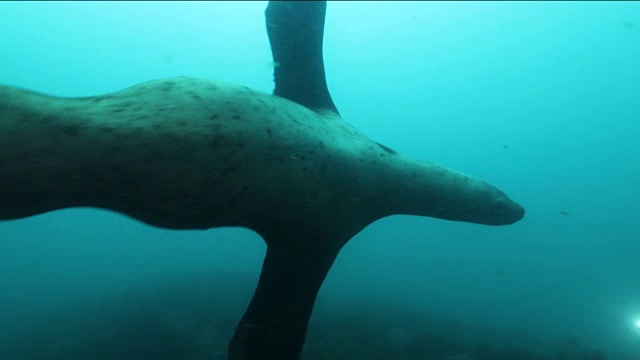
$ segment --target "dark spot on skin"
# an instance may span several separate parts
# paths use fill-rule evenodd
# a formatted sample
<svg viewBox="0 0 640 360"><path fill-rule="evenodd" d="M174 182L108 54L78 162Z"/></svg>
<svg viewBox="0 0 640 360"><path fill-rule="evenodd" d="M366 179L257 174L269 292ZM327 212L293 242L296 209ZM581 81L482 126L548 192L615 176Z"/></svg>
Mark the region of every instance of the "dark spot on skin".
<svg viewBox="0 0 640 360"><path fill-rule="evenodd" d="M307 172L307 167L304 167L303 170L303 172Z"/></svg>
<svg viewBox="0 0 640 360"><path fill-rule="evenodd" d="M240 143L238 146L238 147L243 148L246 146L244 143Z"/></svg>
<svg viewBox="0 0 640 360"><path fill-rule="evenodd" d="M184 127L188 124L187 123L185 120L180 120L177 122L179 126Z"/></svg>
<svg viewBox="0 0 640 360"><path fill-rule="evenodd" d="M259 107L257 106L253 106L253 111L255 112L259 112Z"/></svg>
<svg viewBox="0 0 640 360"><path fill-rule="evenodd" d="M211 141L208 143L208 147L211 149L213 149L217 147L217 145L215 141Z"/></svg>
<svg viewBox="0 0 640 360"><path fill-rule="evenodd" d="M377 145L385 151L390 154L396 154L398 153L394 150L388 147L377 142L376 143Z"/></svg>
<svg viewBox="0 0 640 360"><path fill-rule="evenodd" d="M241 119L242 118L238 115L234 115L233 114L232 119L237 120Z"/></svg>
<svg viewBox="0 0 640 360"><path fill-rule="evenodd" d="M125 111L125 109L121 108L117 109L116 109L111 112L118 113Z"/></svg>
<svg viewBox="0 0 640 360"><path fill-rule="evenodd" d="M303 162L306 160L306 157L303 155L302 154L301 159Z"/></svg>
<svg viewBox="0 0 640 360"><path fill-rule="evenodd" d="M272 138L272 129L270 128L266 128L265 130L270 138L271 136Z"/></svg>
<svg viewBox="0 0 640 360"><path fill-rule="evenodd" d="M220 114L212 114L209 118L210 120L214 120L218 119L219 115Z"/></svg>
<svg viewBox="0 0 640 360"><path fill-rule="evenodd" d="M202 98L198 95L199 94L193 91L187 91L187 94L191 96L194 99L198 100L202 100Z"/></svg>
<svg viewBox="0 0 640 360"><path fill-rule="evenodd" d="M287 114L289 119L293 122L297 124L301 124L297 119L290 114Z"/></svg>
<svg viewBox="0 0 640 360"><path fill-rule="evenodd" d="M161 90L165 92L168 92L172 90L175 83L170 81L164 81L161 86Z"/></svg>
<svg viewBox="0 0 640 360"><path fill-rule="evenodd" d="M412 175L412 177L417 177L417 173L415 172L413 172Z"/></svg>

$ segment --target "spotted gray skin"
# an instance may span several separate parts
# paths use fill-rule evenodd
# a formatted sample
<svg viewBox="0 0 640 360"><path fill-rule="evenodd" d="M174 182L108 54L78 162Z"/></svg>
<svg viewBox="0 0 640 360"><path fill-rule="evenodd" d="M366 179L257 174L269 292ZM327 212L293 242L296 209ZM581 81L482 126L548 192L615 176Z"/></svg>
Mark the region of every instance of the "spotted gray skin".
<svg viewBox="0 0 640 360"><path fill-rule="evenodd" d="M205 229L222 226L243 226L259 231L279 221L293 222L308 219L339 219L340 224L358 224L350 233L379 218L394 214L408 214L493 225L510 224L522 218L524 209L495 187L481 180L426 162L408 158L367 138L332 112L317 113L288 100L232 84L189 78L173 78L147 82L107 95L84 98L58 98L6 86L0 88L0 219L16 219L67 207L94 207L114 210L155 226L174 229Z"/></svg>

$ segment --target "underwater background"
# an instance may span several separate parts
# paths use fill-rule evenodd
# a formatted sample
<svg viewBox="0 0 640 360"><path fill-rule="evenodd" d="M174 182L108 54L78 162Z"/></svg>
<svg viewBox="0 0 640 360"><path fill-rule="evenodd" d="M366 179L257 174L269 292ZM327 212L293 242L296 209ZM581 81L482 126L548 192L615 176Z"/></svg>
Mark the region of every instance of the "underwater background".
<svg viewBox="0 0 640 360"><path fill-rule="evenodd" d="M304 359L500 359L640 359L640 2L329 2L327 10L324 49L328 85L344 119L375 140L403 153L477 176L497 185L527 209L525 219L511 226L494 227L407 216L388 217L369 226L344 247L319 294L307 336ZM154 228L113 212L93 209L69 209L0 224L0 359L207 358L224 359L227 344L254 290L265 249L263 241L250 230L226 228L203 231L171 231ZM0 2L0 83L60 96L92 96L114 91L148 80L181 75L230 81L271 93L273 67L264 21L264 2Z"/></svg>

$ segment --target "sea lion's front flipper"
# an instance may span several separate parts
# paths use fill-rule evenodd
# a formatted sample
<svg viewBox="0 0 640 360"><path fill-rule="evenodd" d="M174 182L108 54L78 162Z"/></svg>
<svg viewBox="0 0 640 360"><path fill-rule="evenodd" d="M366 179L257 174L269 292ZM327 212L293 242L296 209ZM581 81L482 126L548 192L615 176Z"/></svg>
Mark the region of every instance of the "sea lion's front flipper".
<svg viewBox="0 0 640 360"><path fill-rule="evenodd" d="M238 326L229 346L229 360L296 360L300 358L308 324L318 291L322 284L341 247L335 244L337 237L301 230L297 230L262 234L268 246L257 288L249 306Z"/></svg>
<svg viewBox="0 0 640 360"><path fill-rule="evenodd" d="M265 13L268 34L272 51L274 63L275 95L286 98L315 111L322 110L329 110L338 113L328 90L325 77L322 48L326 5L326 1L270 1Z"/></svg>

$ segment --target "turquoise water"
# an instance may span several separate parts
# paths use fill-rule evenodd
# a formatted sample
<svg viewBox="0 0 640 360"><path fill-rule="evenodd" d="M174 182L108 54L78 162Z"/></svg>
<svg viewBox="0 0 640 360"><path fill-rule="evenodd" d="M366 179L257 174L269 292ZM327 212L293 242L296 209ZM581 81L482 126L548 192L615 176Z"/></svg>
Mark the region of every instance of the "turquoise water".
<svg viewBox="0 0 640 360"><path fill-rule="evenodd" d="M381 359L442 358L524 359L531 355L499 353L496 349L515 348L555 359L600 351L609 359L640 359L640 236L638 194L640 167L640 2L501 3L333 2L328 5L325 35L325 62L329 87L343 117L370 137L400 152L481 177L499 186L528 209L524 221L500 228L399 215L373 223L345 247L322 288L308 334L307 358ZM170 231L155 229L111 212L86 209L71 209L0 224L0 359L24 354L88 358L96 354L119 358L160 356L196 358L214 353L222 357L226 342L250 298L265 248L258 236L246 230ZM262 14L267 2L163 3L36 3L0 2L0 83L61 96L91 96L113 91L147 80L180 75L227 80L270 93L272 87L272 63Z"/></svg>

